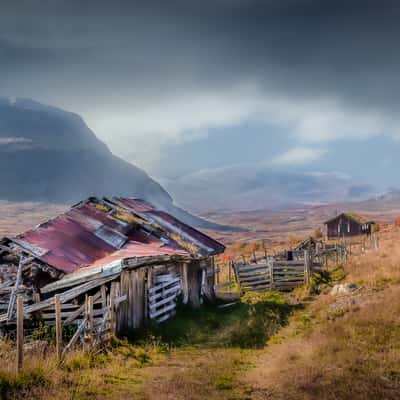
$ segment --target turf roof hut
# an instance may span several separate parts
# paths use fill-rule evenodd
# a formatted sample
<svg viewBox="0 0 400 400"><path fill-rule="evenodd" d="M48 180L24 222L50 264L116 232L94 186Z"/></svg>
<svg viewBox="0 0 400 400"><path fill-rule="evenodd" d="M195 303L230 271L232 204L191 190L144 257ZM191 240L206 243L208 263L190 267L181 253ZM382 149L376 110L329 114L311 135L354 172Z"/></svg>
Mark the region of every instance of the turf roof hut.
<svg viewBox="0 0 400 400"><path fill-rule="evenodd" d="M213 256L224 252L224 246L211 238L142 200L116 197L111 199L90 198L74 206L67 212L15 237L3 239L0 244L0 309L8 311L0 316L0 324L15 321L15 298L17 293L23 294L25 302L24 314L28 317L39 316L50 303L56 293L61 294L62 302L67 306L83 307L86 295L103 296L103 305L107 294L117 289L119 297L127 298L119 306L116 315L118 332L123 333L126 329L139 328L147 318L161 322L174 315L178 297L193 307L200 307L202 297L213 298L214 275ZM65 313L65 321L70 322L71 313Z"/></svg>
<svg viewBox="0 0 400 400"><path fill-rule="evenodd" d="M325 225L327 225L327 234L328 238L346 237L367 234L371 234L372 229L372 225L374 225L374 222L354 213L344 212L325 222Z"/></svg>

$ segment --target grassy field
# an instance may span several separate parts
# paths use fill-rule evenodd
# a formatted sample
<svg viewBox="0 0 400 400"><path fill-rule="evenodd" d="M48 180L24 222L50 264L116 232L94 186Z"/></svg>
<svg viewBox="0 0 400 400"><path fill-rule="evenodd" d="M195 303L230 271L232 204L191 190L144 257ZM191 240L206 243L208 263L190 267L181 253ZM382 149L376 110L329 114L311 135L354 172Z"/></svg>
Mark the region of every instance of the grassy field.
<svg viewBox="0 0 400 400"><path fill-rule="evenodd" d="M4 342L1 351L2 359L7 360L0 368L0 392L4 398L32 398L45 399L53 396L62 399L111 399L126 398L133 395L138 399L165 398L199 399L206 398L221 398L219 392L226 393L236 390L234 386L239 374L249 366L248 360L254 350L263 348L267 340L287 324L290 316L300 305L289 304L287 296L280 293L271 293L246 295L236 306L225 309L221 309L215 306L206 306L197 311L181 309L177 317L161 326L150 326L122 341L116 341L112 350L108 354L86 355L78 351L70 355L60 367L55 361L52 348L44 356L36 352L27 355L24 371L16 376L13 370L14 363L11 345Z"/></svg>
<svg viewBox="0 0 400 400"><path fill-rule="evenodd" d="M400 232L389 226L381 232L379 251L369 250L364 254L354 255L348 264L337 268L322 276L315 276L310 290L301 288L288 294L276 293L245 295L237 305L223 309L213 306L206 306L196 312L186 309L180 309L177 317L161 326L149 326L143 331L130 334L126 340L116 341L109 353L87 355L80 352L71 353L62 365L57 365L51 344L45 352L36 350L26 353L24 370L17 376L14 366L15 353L11 343L2 342L0 346L0 399L162 399L214 399L223 400L294 399L320 399L324 400L349 399L398 399L400 391L400 249ZM332 296L330 292L332 285L346 282L357 283L358 289L348 294Z"/></svg>

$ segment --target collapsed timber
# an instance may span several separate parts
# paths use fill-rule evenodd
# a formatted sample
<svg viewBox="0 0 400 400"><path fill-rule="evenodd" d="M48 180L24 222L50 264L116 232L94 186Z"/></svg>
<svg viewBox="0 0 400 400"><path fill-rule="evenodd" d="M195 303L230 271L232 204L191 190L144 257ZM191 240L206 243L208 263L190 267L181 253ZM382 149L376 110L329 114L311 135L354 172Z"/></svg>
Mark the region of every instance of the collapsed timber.
<svg viewBox="0 0 400 400"><path fill-rule="evenodd" d="M209 237L139 199L111 198L90 198L74 206L67 212L31 230L12 238L4 238L0 243L0 330L3 335L13 335L18 325L35 326L40 320L49 325L55 325L58 335L63 326L75 326L75 332L64 352L79 341L86 346L89 338L90 346L103 343L113 335L124 335L128 330L140 328L148 319L161 323L175 314L178 300L197 309L204 299L212 301L214 297L214 269L213 256L224 252L224 246Z"/></svg>

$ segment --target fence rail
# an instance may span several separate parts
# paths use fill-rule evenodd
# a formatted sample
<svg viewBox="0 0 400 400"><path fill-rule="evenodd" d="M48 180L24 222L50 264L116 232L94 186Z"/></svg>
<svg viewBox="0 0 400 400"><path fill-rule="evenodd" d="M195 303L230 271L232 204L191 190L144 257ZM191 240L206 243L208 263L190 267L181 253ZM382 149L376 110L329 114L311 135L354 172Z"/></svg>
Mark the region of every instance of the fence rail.
<svg viewBox="0 0 400 400"><path fill-rule="evenodd" d="M49 300L45 301L43 306L37 307L40 310L41 318L47 325L55 326L56 353L59 360L61 362L68 352L80 342L86 351L91 351L101 347L106 347L110 342L115 333L115 312L120 303L126 301L127 297L126 295L121 296L119 292L119 284L112 281L108 295L106 286L102 285L97 293L91 296L86 296L83 304L62 303L63 299L62 295L57 294ZM21 369L23 365L24 343L24 319L30 315L32 306L24 306L23 302L23 298L20 294L16 300L16 343L17 341L16 361L17 370ZM76 326L76 330L65 347L63 347L63 327L68 325Z"/></svg>
<svg viewBox="0 0 400 400"><path fill-rule="evenodd" d="M312 260L308 251L303 251L304 260L299 260L287 261L270 259L269 261L263 264L250 265L242 264L233 264L235 275L242 292L251 291L290 290L309 282L311 270L313 269ZM321 265L317 262L317 266Z"/></svg>

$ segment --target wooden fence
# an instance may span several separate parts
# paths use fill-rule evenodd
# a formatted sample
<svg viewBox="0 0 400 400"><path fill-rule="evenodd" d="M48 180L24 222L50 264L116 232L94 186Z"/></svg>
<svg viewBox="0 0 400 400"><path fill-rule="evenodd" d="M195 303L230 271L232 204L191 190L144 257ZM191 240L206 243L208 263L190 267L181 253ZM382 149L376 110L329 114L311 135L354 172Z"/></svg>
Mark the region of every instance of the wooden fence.
<svg viewBox="0 0 400 400"><path fill-rule="evenodd" d="M309 251L303 251L303 260L299 260L287 261L271 259L267 262L263 264L254 264L250 265L242 264L233 264L236 278L242 292L251 291L268 291L277 290L282 291L291 290L295 288L309 283L310 279L311 271L317 267L320 267L320 263L314 263Z"/></svg>
<svg viewBox="0 0 400 400"><path fill-rule="evenodd" d="M176 312L177 300L181 292L181 278L173 274L161 274L154 277L154 286L148 288L148 297L149 317L154 320L160 323L174 316Z"/></svg>
<svg viewBox="0 0 400 400"><path fill-rule="evenodd" d="M76 345L80 343L86 351L92 351L108 345L115 333L116 323L115 315L117 311L119 304L126 300L126 295L121 296L119 292L119 282L112 282L108 295L106 286L102 285L97 293L91 296L86 296L83 305L65 302L61 303L64 299L58 294L44 302L44 306L37 306L40 310L41 318L47 325L55 326L55 336L57 356L60 362L69 351ZM17 370L21 369L23 365L23 356L25 339L24 336L24 318L26 318L29 307L24 308L23 297L19 294L16 301L16 342L17 346L16 357ZM63 328L69 325L75 326L76 330L64 348L63 343Z"/></svg>

